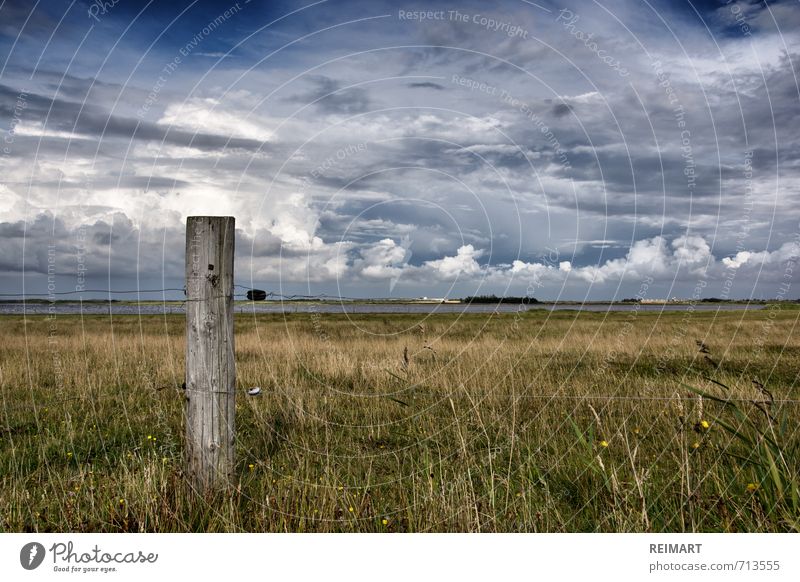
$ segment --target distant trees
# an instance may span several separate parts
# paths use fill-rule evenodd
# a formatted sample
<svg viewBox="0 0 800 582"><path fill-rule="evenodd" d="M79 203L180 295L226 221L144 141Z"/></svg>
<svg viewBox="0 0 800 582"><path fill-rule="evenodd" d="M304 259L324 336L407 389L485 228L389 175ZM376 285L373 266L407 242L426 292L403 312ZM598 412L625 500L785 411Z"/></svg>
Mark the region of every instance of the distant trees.
<svg viewBox="0 0 800 582"><path fill-rule="evenodd" d="M489 304L509 303L507 304L536 304L540 302L535 298L530 296L508 296L498 297L495 295L483 295L479 296L469 296L460 300L464 303Z"/></svg>

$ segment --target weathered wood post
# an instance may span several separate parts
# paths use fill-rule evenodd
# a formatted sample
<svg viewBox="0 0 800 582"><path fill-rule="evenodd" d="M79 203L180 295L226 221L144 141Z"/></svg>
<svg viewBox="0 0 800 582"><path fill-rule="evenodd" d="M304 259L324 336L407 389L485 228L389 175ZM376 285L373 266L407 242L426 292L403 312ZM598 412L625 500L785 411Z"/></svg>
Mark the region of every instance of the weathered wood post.
<svg viewBox="0 0 800 582"><path fill-rule="evenodd" d="M186 431L185 436L186 474L198 491L205 492L226 487L231 482L234 468L235 414L235 382L233 292L235 217L196 216L187 218L186 237L186 356L185 409Z"/></svg>

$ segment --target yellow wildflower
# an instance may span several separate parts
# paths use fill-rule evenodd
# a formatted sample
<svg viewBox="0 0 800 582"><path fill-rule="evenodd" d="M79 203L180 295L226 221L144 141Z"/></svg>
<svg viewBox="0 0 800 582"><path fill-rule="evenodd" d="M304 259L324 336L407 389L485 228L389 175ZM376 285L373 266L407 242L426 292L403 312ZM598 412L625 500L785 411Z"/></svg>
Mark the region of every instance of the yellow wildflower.
<svg viewBox="0 0 800 582"><path fill-rule="evenodd" d="M387 524L388 526L388 519L384 518L382 520L382 525L386 526Z"/></svg>
<svg viewBox="0 0 800 582"><path fill-rule="evenodd" d="M709 422L705 420L701 420L700 423L701 427L706 430L710 428L710 426Z"/></svg>
<svg viewBox="0 0 800 582"><path fill-rule="evenodd" d="M751 493L755 492L758 488L759 487L757 484L753 483L749 483L746 487L746 490Z"/></svg>
<svg viewBox="0 0 800 582"><path fill-rule="evenodd" d="M606 440L601 440L599 443L600 446L604 448L606 448L610 445L609 444Z"/></svg>

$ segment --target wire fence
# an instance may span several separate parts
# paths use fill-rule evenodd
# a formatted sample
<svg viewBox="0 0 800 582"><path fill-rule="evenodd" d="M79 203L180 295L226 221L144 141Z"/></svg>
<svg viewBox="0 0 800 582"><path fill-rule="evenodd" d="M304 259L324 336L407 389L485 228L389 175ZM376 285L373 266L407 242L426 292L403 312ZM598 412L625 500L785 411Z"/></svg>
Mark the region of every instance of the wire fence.
<svg viewBox="0 0 800 582"><path fill-rule="evenodd" d="M491 400L503 399L517 401L529 400L560 401L571 401L579 403L612 402L696 402L703 397L697 395L675 394L667 396L604 395L599 394L585 395L553 394L491 394ZM96 394L89 396L73 396L65 398L9 404L5 399L0 400L0 413L23 410L33 410L40 411L54 409L69 402L80 401L81 405L98 403L109 400L123 400L139 396L135 393L121 390L117 393ZM778 398L771 401L760 401L752 398L728 396L725 401L734 404L749 404L792 405L800 404L800 399L788 398ZM384 399L397 402L397 395L363 394L350 394L337 390L331 390L325 393L325 397L361 397L378 400ZM186 388L179 386L166 386L148 390L148 392L158 392L171 391L180 399L186 392ZM443 403L449 403L449 399L467 398L471 401L471 397L458 391L444 391L444 395L439 398ZM292 389L281 389L274 392L291 399ZM258 395L248 396L254 402L259 401L264 393L268 395L269 391L262 391ZM238 385L236 392L245 395L250 388ZM442 391L435 391L431 394L442 394ZM402 402L408 408L408 403ZM485 394L489 395L488 389Z"/></svg>
<svg viewBox="0 0 800 582"><path fill-rule="evenodd" d="M29 298L34 299L70 296L81 296L91 294L122 295L137 295L161 293L181 293L186 294L186 288L171 287L160 289L131 289L127 290L105 289L93 289L40 293L0 293L0 301L4 298L18 298L24 301ZM259 301L248 298L248 292L263 291L266 295L265 300L282 301L312 300L329 301L360 301L366 298L321 293L317 294L288 294L272 291L265 291L261 289L238 284L234 284L232 288L244 291L231 295L235 299L244 299L251 300L255 303ZM183 302L194 301L189 299L170 299L164 298L165 303L177 301ZM96 302L98 299L89 299Z"/></svg>
<svg viewBox="0 0 800 582"><path fill-rule="evenodd" d="M285 294L234 283L233 288L241 291L232 295L233 299L246 299L256 303L264 300L281 301L359 301L365 298L353 297L323 293L317 294ZM571 400L580 402L609 401L639 401L648 402L695 401L698 396L651 396L593 395L524 394L514 396L508 395L504 397L522 400L551 400L556 401ZM130 290L108 289L89 289L77 291L66 291L42 293L0 293L0 303L4 297L21 298L23 302L29 298L56 297L92 294L118 295L122 294L133 295L176 292L186 294L186 287L170 287L158 289L134 289ZM78 400L88 403L96 402L103 399L120 398L122 394L106 394L91 398L85 398L78 396L57 400L21 405L17 404L9 405L5 402L0 402L0 411L23 409L55 407L68 402ZM800 399L773 399L773 404L799 404ZM265 292L266 298L262 300L250 299L248 292ZM164 303L199 301L203 300L182 299L178 300L164 298ZM750 398L729 398L729 402L753 402ZM333 391L331 395L340 396L360 396L357 394L349 394ZM173 387L177 391L182 391L181 387ZM370 394L371 398L382 396ZM459 396L454 392L448 396ZM161 387L158 391L171 387ZM241 391L247 388L236 388ZM212 297L205 300L216 299Z"/></svg>

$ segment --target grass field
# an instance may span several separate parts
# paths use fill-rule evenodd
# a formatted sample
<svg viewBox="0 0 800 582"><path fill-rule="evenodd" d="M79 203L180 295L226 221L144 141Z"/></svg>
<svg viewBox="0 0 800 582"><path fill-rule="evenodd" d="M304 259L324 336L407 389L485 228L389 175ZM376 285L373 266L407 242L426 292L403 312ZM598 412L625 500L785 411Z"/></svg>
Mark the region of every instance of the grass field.
<svg viewBox="0 0 800 582"><path fill-rule="evenodd" d="M204 499L188 488L182 475L183 317L2 317L0 329L0 531L642 531L796 531L800 530L798 402L798 372L800 341L796 328L799 311L769 309L749 312L625 313L530 312L525 314L449 316L293 314L289 316L237 316L237 482L231 490ZM727 405L697 394L691 387L736 403ZM263 395L249 398L246 388L261 385Z"/></svg>

